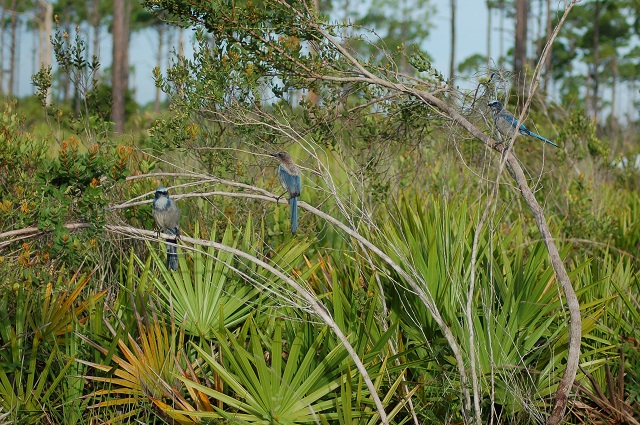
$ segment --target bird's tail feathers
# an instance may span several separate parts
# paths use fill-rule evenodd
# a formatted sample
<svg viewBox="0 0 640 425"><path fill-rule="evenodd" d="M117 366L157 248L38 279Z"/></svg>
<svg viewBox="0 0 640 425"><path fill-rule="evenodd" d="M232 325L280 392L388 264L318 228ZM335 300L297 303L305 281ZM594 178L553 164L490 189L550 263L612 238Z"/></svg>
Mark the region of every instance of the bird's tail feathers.
<svg viewBox="0 0 640 425"><path fill-rule="evenodd" d="M558 145L551 141L538 134L531 131L529 131L529 135L543 141L548 144L549 144L555 147L558 147Z"/></svg>
<svg viewBox="0 0 640 425"><path fill-rule="evenodd" d="M166 244L167 252L167 270L178 270L178 265L177 246L171 244L176 244L178 240L174 239L168 239Z"/></svg>
<svg viewBox="0 0 640 425"><path fill-rule="evenodd" d="M297 201L297 197L293 197L289 199L289 200L291 215L291 231L294 235L296 233L298 225L298 214Z"/></svg>

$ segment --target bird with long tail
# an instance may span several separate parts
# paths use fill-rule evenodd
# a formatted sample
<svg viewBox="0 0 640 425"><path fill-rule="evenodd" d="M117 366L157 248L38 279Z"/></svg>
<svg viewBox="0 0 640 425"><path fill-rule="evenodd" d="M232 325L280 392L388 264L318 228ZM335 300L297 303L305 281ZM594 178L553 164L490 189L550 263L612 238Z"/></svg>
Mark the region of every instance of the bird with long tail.
<svg viewBox="0 0 640 425"><path fill-rule="evenodd" d="M167 269L172 270L178 270L178 265L177 246L175 245L179 236L179 225L180 211L173 199L170 198L166 187L160 187L157 188L153 202L152 210L159 232L164 232L175 236L171 239L167 239L166 250L167 248Z"/></svg>
<svg viewBox="0 0 640 425"><path fill-rule="evenodd" d="M294 164L289 153L287 152L278 152L270 155L280 160L280 164L278 168L278 176L281 183L286 192L289 196L289 201L291 216L291 232L295 234L298 227L298 212L297 203L301 190L301 181L298 167Z"/></svg>
<svg viewBox="0 0 640 425"><path fill-rule="evenodd" d="M516 127L518 123L518 119L511 113L505 109L503 103L497 100L493 100L487 104L493 110L494 122L499 133L508 141L513 137ZM519 134L533 137L553 146L558 148L558 145L546 138L528 129L523 123L517 129Z"/></svg>

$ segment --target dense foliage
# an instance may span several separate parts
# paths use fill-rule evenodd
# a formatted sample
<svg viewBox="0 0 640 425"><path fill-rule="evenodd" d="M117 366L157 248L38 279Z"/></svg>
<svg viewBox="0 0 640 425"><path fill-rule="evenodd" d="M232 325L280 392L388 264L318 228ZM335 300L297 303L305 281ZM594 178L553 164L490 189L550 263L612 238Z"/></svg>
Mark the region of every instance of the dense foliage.
<svg viewBox="0 0 640 425"><path fill-rule="evenodd" d="M463 404L466 389L488 423L545 423L567 354L567 316L563 297L536 226L507 172L499 175L499 155L466 135L456 124L404 88L410 86L436 93L488 134L493 130L484 106L489 98L510 99L509 81L500 75L484 78L470 94L450 89L417 48L407 58L406 74L399 73L390 56L369 55L358 42L340 39L344 29L301 2L156 1L146 3L148 8L197 29L194 59L180 58L164 76L156 69L157 84L172 97L169 109L147 126L128 135L114 136L99 105L89 106L102 92L89 80L75 112L44 103L48 132L24 123L19 103L4 102L0 126L0 423L271 423L376 424L384 413L389 423L473 423ZM583 341L578 374L566 422L634 422L640 414L640 344L639 173L633 165L635 123L614 132L594 122L578 104L567 110L536 97L529 119L562 147L555 151L521 139L514 146L544 208L581 303ZM178 271L166 270L164 244L152 236L151 195L160 184L168 186L182 211ZM276 162L266 154L287 149L304 171L299 234L289 234L288 207L273 202L281 192L276 177ZM61 54L59 58L70 70L86 69L89 64ZM44 100L51 80L45 71L34 78ZM57 40L60 53L82 47L82 40Z"/></svg>

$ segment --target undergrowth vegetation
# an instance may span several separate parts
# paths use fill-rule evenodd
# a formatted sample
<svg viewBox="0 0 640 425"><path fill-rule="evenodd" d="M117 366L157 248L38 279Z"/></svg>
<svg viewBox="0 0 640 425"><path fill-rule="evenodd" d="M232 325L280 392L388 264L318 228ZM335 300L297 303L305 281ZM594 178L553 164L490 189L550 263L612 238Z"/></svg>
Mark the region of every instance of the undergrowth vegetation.
<svg viewBox="0 0 640 425"><path fill-rule="evenodd" d="M569 350L566 303L534 219L506 173L498 174L500 155L464 137L455 126L414 97L388 99L380 88L304 80L289 66L278 81L269 77L299 40L290 35L272 41L270 53L253 44L210 45L207 33L198 31L199 48L193 61L181 61L157 82L173 97L172 108L144 131L113 137L101 115L86 116L81 134L50 121L51 132L38 136L14 102L4 101L0 121L0 423L231 423L280 424L474 423L464 403L467 393L486 423L545 423ZM550 150L528 140L515 147L547 218L581 305L582 339L578 372L566 418L567 423L636 423L640 413L640 257L639 171L616 159L635 155L634 122L621 136L630 140L626 148L610 148L609 137L578 108L565 110L556 104L560 149ZM154 189L165 184L182 212L178 271L166 270L164 242L156 238L150 204ZM298 235L289 234L289 206L275 201L280 192L275 163L266 153L287 149L301 167L303 176ZM321 47L312 56L296 50L305 66L313 67L325 52ZM488 133L484 111L477 109L467 115ZM424 85L439 84L437 76L422 72ZM387 77L388 69L367 63L367 67ZM485 87L487 94L504 94L499 87ZM269 91L273 99L257 99L257 93ZM324 102L309 101L312 89ZM317 37L317 27L305 35Z"/></svg>

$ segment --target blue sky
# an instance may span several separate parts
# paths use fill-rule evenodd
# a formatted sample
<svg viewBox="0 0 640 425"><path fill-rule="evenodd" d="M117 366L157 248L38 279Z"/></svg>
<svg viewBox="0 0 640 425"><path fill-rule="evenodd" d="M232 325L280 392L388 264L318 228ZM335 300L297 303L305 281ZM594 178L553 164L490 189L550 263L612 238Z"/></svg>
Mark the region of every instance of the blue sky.
<svg viewBox="0 0 640 425"><path fill-rule="evenodd" d="M487 9L484 0L458 0L456 21L457 25L456 38L456 64L475 53L486 54L487 16ZM449 70L450 52L450 0L434 0L437 9L436 16L433 21L435 27L432 32L425 47L428 52L433 58L435 68L441 71L444 75L448 75ZM492 43L492 56L498 53L497 32L494 32ZM494 12L494 27L498 17Z"/></svg>

